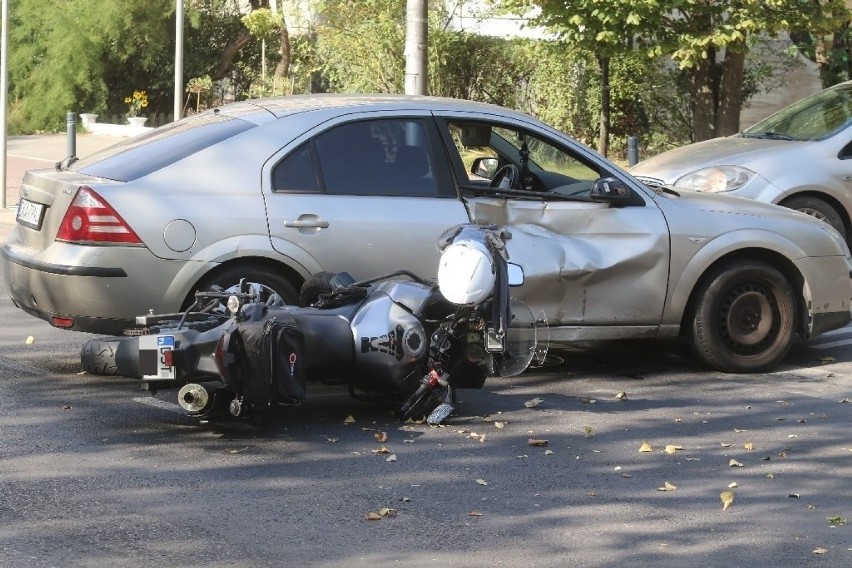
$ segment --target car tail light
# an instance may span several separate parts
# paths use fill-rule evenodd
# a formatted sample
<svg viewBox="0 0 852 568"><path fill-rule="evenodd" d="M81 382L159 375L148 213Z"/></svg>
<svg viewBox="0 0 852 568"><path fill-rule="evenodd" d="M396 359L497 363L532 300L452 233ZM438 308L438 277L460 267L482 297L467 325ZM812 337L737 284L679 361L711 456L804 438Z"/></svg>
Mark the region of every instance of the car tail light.
<svg viewBox="0 0 852 568"><path fill-rule="evenodd" d="M53 316L51 322L55 327L62 328L70 328L74 326L74 321L72 318Z"/></svg>
<svg viewBox="0 0 852 568"><path fill-rule="evenodd" d="M77 243L139 245L143 244L140 238L111 206L91 188L82 185L78 190L60 225L56 240Z"/></svg>

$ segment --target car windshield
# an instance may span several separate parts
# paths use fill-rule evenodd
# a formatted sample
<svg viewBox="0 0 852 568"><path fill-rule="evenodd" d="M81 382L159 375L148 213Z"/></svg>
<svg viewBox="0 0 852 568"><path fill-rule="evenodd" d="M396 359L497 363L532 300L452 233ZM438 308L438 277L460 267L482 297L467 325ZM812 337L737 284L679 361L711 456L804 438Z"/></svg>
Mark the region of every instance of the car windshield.
<svg viewBox="0 0 852 568"><path fill-rule="evenodd" d="M802 141L824 139L847 127L852 119L852 83L845 83L825 90L795 103L785 108L764 120L745 130L742 135L746 137Z"/></svg>
<svg viewBox="0 0 852 568"><path fill-rule="evenodd" d="M208 112L191 116L156 129L114 145L72 164L70 170L118 181L131 181L149 174L201 150L254 127L253 123L240 119Z"/></svg>

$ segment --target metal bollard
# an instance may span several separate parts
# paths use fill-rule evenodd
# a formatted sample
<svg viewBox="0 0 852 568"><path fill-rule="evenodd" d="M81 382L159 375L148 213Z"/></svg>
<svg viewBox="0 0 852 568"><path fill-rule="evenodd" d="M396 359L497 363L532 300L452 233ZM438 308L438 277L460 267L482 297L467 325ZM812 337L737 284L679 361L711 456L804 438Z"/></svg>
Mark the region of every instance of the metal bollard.
<svg viewBox="0 0 852 568"><path fill-rule="evenodd" d="M77 159L76 154L76 113L68 111L66 115L67 145L67 164L69 165Z"/></svg>
<svg viewBox="0 0 852 568"><path fill-rule="evenodd" d="M637 164L639 160L638 145L638 136L629 136L627 142L627 152L628 166L632 166Z"/></svg>

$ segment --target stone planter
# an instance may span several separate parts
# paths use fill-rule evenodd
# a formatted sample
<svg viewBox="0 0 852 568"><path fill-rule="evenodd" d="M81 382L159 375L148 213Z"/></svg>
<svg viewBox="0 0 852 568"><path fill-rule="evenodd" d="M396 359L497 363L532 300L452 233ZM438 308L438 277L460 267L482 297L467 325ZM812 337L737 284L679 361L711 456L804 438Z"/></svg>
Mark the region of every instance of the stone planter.
<svg viewBox="0 0 852 568"><path fill-rule="evenodd" d="M85 127L90 124L96 122L97 118L100 115L93 113L81 113L80 116L83 126Z"/></svg>
<svg viewBox="0 0 852 568"><path fill-rule="evenodd" d="M131 126L136 127L143 127L148 119L145 117L128 117L128 122Z"/></svg>

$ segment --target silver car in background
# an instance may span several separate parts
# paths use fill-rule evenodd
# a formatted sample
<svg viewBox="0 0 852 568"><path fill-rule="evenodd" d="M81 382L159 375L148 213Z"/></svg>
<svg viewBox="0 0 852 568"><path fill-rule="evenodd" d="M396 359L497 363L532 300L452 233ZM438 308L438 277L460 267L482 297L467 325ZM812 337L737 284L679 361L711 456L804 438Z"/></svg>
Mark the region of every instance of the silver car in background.
<svg viewBox="0 0 852 568"><path fill-rule="evenodd" d="M840 232L848 242L852 234L852 102L852 81L832 87L794 103L736 135L692 144L662 153L638 164L630 169L631 173L652 183L671 185L677 189L687 189L711 193L725 193L780 205L812 215L828 223Z"/></svg>
<svg viewBox="0 0 852 568"><path fill-rule="evenodd" d="M702 361L725 372L769 369L784 357L797 334L804 339L849 323L852 261L844 241L829 226L804 214L754 201L648 187L586 147L529 116L492 105L429 97L349 95L306 95L236 103L195 115L126 141L62 169L29 171L24 178L17 226L0 249L3 275L14 304L60 328L118 334L140 314L174 312L189 304L195 291L213 287L232 288L243 278L258 288L297 303L299 287L310 274L348 270L357 280L402 269L433 277L438 265L437 238L447 227L470 222L506 228L510 261L523 267L526 283L512 291L548 320L551 342L686 336Z"/></svg>

